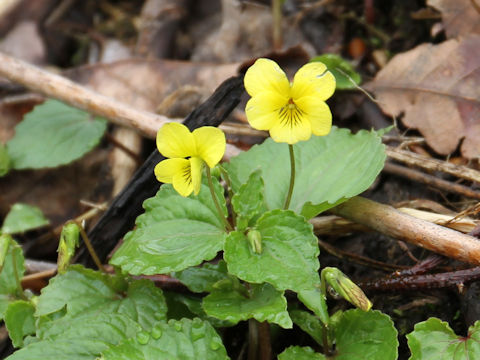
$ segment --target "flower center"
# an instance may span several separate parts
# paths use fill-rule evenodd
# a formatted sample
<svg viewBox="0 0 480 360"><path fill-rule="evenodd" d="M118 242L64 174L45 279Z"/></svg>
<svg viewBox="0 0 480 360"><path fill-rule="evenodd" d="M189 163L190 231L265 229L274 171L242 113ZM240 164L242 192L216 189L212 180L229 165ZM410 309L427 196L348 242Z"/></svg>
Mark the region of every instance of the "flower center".
<svg viewBox="0 0 480 360"><path fill-rule="evenodd" d="M300 123L302 116L304 113L295 103L291 97L285 106L279 109L279 113L280 123L284 126L293 127Z"/></svg>

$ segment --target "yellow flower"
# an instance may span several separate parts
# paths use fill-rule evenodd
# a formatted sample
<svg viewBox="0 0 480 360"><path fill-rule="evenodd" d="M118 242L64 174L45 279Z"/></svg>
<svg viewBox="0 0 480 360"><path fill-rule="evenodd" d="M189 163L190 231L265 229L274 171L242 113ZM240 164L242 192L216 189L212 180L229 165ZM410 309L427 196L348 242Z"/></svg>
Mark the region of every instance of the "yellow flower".
<svg viewBox="0 0 480 360"><path fill-rule="evenodd" d="M196 195L200 192L202 168L204 163L212 169L222 158L224 154L226 146L225 134L218 128L206 126L197 129L192 132L183 124L175 123L167 123L158 131L156 141L157 147L160 153L168 159L162 161L155 167L154 172L159 181L165 183L171 183L176 191L181 195L185 197L190 195L193 191Z"/></svg>
<svg viewBox="0 0 480 360"><path fill-rule="evenodd" d="M268 130L274 141L292 144L309 139L312 133L318 136L327 135L331 130L332 117L329 107L325 102L333 93L335 89L335 78L323 63L317 62L308 63L298 70L291 85L281 68L272 60L260 58L246 72L244 82L246 90L251 97L246 106L247 119L252 127L259 130Z"/></svg>

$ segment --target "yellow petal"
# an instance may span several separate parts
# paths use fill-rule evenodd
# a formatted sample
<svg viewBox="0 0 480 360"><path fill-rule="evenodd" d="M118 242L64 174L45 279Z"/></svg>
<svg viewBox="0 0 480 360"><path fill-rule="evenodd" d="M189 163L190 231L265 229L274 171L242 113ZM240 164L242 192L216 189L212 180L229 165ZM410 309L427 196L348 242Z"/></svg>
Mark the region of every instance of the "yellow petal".
<svg viewBox="0 0 480 360"><path fill-rule="evenodd" d="M311 124L312 133L317 136L322 136L326 135L330 132L332 125L332 115L330 109L326 103L322 101L318 100L318 98L314 96L304 96L296 101L296 105L303 111L305 118L309 120Z"/></svg>
<svg viewBox="0 0 480 360"><path fill-rule="evenodd" d="M182 158L195 155L196 153L195 142L192 134L185 125L177 123L167 123L158 131L156 139L157 147L160 153L167 158Z"/></svg>
<svg viewBox="0 0 480 360"><path fill-rule="evenodd" d="M201 185L202 168L203 164L203 160L197 157L193 157L189 159L190 161L191 177L193 186L193 190L195 195L198 195Z"/></svg>
<svg viewBox="0 0 480 360"><path fill-rule="evenodd" d="M193 131L193 136L195 140L197 152L196 156L198 156L206 162L210 168L213 168L222 158L225 152L226 146L226 142L225 135L222 130L214 127L205 126L197 129Z"/></svg>
<svg viewBox="0 0 480 360"><path fill-rule="evenodd" d="M316 96L319 100L324 101L330 97L331 97L335 90L336 83L335 78L331 72L329 72L324 64L320 62L313 62L305 65L299 69L294 78L291 92L293 100L296 102L300 98L304 96Z"/></svg>
<svg viewBox="0 0 480 360"><path fill-rule="evenodd" d="M299 117L298 116L295 122L291 121L287 122L283 121L276 124L270 129L270 135L275 142L279 142L291 144L295 144L299 141L305 141L310 139L312 132L310 122L303 115Z"/></svg>
<svg viewBox="0 0 480 360"><path fill-rule="evenodd" d="M193 182L192 178L191 165L190 159L179 159L185 161L183 166L180 171L174 174L172 184L174 188L181 196L186 197L190 195L194 189Z"/></svg>
<svg viewBox="0 0 480 360"><path fill-rule="evenodd" d="M272 126L279 121L279 112L282 107L286 106L289 98L281 96L275 92L267 91L252 97L247 103L245 110L247 119L252 127L258 130L269 130Z"/></svg>
<svg viewBox="0 0 480 360"><path fill-rule="evenodd" d="M176 158L172 159L168 159L164 160L157 164L154 170L155 175L158 180L163 183L173 183L173 179L176 174L181 173L186 166L190 166L189 160L185 159Z"/></svg>
<svg viewBox="0 0 480 360"><path fill-rule="evenodd" d="M290 84L283 70L273 61L268 59L260 58L246 72L244 79L245 88L249 95L253 97L265 91L275 92L283 96L289 97L290 88Z"/></svg>

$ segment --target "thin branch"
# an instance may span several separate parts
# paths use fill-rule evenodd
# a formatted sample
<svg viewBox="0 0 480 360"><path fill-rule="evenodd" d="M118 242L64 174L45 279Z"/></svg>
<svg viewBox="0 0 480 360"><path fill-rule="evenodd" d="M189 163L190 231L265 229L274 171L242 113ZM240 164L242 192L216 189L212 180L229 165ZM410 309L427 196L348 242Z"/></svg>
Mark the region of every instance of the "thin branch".
<svg viewBox="0 0 480 360"><path fill-rule="evenodd" d="M427 289L451 287L457 287L461 289L465 283L475 281L480 279L480 267L476 267L469 269L442 273L423 275L416 275L400 277L395 278L395 277L380 279L374 281L360 282L357 284L364 290L390 291L395 290L408 290Z"/></svg>
<svg viewBox="0 0 480 360"><path fill-rule="evenodd" d="M163 116L135 109L123 103L100 94L59 75L54 74L20 60L12 57L0 52L0 76L4 77L11 81L21 84L30 89L49 97L57 99L75 107L85 110L93 114L104 117L108 119L115 124L136 129L143 135L150 138L154 138L159 128L166 123L174 120Z"/></svg>
<svg viewBox="0 0 480 360"><path fill-rule="evenodd" d="M468 187L460 184L453 183L449 181L443 180L431 175L426 174L419 171L387 162L385 165L384 170L388 173L400 176L415 181L428 185L432 186L450 193L456 193L466 197L469 197L475 199L480 200L480 192L475 191Z"/></svg>
<svg viewBox="0 0 480 360"><path fill-rule="evenodd" d="M388 146L386 148L387 156L400 162L415 166L432 171L439 171L453 175L459 178L477 182L480 182L480 172L465 166L454 164L420 155L409 151L401 150Z"/></svg>
<svg viewBox="0 0 480 360"><path fill-rule="evenodd" d="M390 206L378 203L368 199L357 196L330 210L336 215L341 216L350 220L369 227L379 232L394 238L402 240L422 247L447 257L478 265L480 264L480 241L473 237L426 221L421 220L401 212Z"/></svg>

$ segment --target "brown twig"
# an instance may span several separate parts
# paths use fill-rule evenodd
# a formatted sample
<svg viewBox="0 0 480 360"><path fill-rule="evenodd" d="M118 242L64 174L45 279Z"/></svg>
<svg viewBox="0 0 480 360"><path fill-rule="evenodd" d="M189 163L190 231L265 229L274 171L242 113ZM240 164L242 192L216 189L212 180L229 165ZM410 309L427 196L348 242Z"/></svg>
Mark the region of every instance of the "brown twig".
<svg viewBox="0 0 480 360"><path fill-rule="evenodd" d="M435 254L429 256L425 259L414 265L414 266L407 269L395 272L391 277L400 277L416 275L420 275L425 273L433 269L447 260L446 258Z"/></svg>
<svg viewBox="0 0 480 360"><path fill-rule="evenodd" d="M419 171L402 166L394 164L387 162L384 167L384 171L388 173L406 178L415 181L428 185L432 186L450 193L456 193L469 198L480 199L480 192L475 191L468 187L463 185L453 183L449 181L443 180L431 175L426 174Z"/></svg>
<svg viewBox="0 0 480 360"><path fill-rule="evenodd" d="M453 175L460 178L472 181L480 182L480 172L465 166L457 165L443 161L426 157L409 151L401 150L388 146L386 146L386 152L389 157L400 162L415 166L432 171L439 171Z"/></svg>
<svg viewBox="0 0 480 360"><path fill-rule="evenodd" d="M136 129L142 134L150 138L154 138L159 128L167 122L175 121L166 117L135 109L123 103L95 92L85 87L75 83L66 78L46 71L0 52L0 75L12 81L23 85L46 96L58 99L70 105L87 111L93 114L104 117L116 124Z"/></svg>
<svg viewBox="0 0 480 360"><path fill-rule="evenodd" d="M480 242L475 238L447 228L421 220L401 212L390 206L382 204L357 196L330 210L335 214L364 225L391 237L409 242L445 256L477 265L480 264Z"/></svg>
<svg viewBox="0 0 480 360"><path fill-rule="evenodd" d="M408 290L429 289L451 287L457 287L461 288L465 283L471 282L480 279L480 267L475 267L470 269L441 273L425 275L414 275L410 276L386 278L373 281L363 282L359 282L358 285L364 290L390 291L395 290Z"/></svg>
<svg viewBox="0 0 480 360"><path fill-rule="evenodd" d="M133 160L134 160L137 165L141 165L142 161L138 154L134 151L130 149L122 143L118 141L115 137L107 133L106 132L105 136L108 141L113 145L121 150Z"/></svg>

